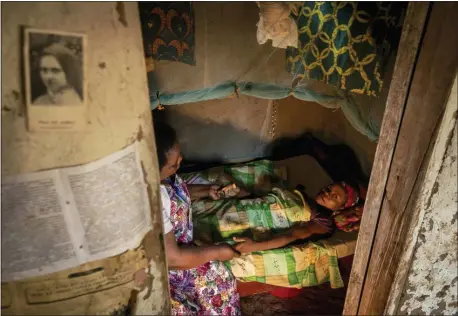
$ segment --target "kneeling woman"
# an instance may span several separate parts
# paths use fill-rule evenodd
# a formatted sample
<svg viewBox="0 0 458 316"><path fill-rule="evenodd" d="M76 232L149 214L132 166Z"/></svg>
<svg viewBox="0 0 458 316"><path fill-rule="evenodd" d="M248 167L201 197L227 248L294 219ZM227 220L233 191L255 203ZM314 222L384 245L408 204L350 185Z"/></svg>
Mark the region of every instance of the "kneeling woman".
<svg viewBox="0 0 458 316"><path fill-rule="evenodd" d="M169 126L162 124L155 124L156 147L159 161L161 184L161 197L162 203L166 253L168 259L170 288L173 314L181 315L190 313L220 315L240 315L239 297L236 287L236 280L222 262L233 258L238 254L227 244L198 247L193 245L193 226L191 216L191 199L209 197L217 200L216 187L205 185L193 185L187 186L181 178L175 174L181 164L181 154L175 131Z"/></svg>

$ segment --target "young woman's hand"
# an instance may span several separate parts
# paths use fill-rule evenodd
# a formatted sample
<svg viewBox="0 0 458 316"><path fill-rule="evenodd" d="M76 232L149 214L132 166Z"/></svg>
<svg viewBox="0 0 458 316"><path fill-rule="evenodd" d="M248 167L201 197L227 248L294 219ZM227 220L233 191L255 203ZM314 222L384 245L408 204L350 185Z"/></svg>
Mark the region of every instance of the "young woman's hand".
<svg viewBox="0 0 458 316"><path fill-rule="evenodd" d="M235 248L238 252L243 253L250 253L258 250L256 248L257 243L256 242L249 238L243 237L244 238L239 237L235 237L232 239L238 243L235 246Z"/></svg>
<svg viewBox="0 0 458 316"><path fill-rule="evenodd" d="M209 197L213 200L215 201L220 200L220 196L218 195L218 191L220 188L220 186L216 185L211 185L209 191Z"/></svg>
<svg viewBox="0 0 458 316"><path fill-rule="evenodd" d="M235 257L239 257L239 254L228 244L222 244L218 246L218 253L216 259L216 260L223 261L227 261L232 259Z"/></svg>

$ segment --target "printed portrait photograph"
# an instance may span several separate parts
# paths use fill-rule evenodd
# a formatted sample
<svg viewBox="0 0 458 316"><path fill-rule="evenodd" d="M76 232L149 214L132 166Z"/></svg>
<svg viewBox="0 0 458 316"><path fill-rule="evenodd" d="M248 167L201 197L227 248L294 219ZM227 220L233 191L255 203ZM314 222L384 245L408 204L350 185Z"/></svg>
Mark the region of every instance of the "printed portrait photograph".
<svg viewBox="0 0 458 316"><path fill-rule="evenodd" d="M28 96L29 104L33 106L73 106L84 105L85 101L84 85L85 75L84 70L85 38L83 34L69 34L57 32L27 29L25 35L25 60L26 64L25 69L28 82Z"/></svg>

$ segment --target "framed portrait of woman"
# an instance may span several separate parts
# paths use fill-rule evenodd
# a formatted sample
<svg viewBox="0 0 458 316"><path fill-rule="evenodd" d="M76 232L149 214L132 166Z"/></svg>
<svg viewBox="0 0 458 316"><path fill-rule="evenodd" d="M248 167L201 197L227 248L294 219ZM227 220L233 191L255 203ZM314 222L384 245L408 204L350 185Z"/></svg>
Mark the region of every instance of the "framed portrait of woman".
<svg viewBox="0 0 458 316"><path fill-rule="evenodd" d="M28 117L28 126L30 131L80 131L85 129L87 120L87 88L86 71L87 39L85 34L72 33L50 30L43 30L27 28L24 35L24 63L27 111Z"/></svg>

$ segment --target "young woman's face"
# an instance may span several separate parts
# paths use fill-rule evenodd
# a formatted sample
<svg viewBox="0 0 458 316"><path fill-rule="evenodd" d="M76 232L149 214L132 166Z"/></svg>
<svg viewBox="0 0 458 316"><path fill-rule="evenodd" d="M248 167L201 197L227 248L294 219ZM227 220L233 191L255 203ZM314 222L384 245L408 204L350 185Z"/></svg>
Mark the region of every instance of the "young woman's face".
<svg viewBox="0 0 458 316"><path fill-rule="evenodd" d="M343 208L347 201L347 194L345 188L339 183L335 183L323 189L316 197L316 202L320 205L326 208L334 211L339 210Z"/></svg>
<svg viewBox="0 0 458 316"><path fill-rule="evenodd" d="M46 55L41 58L39 68L40 76L47 89L53 92L56 92L68 85L67 84L67 80L66 75L63 69L57 59L53 56L49 55Z"/></svg>
<svg viewBox="0 0 458 316"><path fill-rule="evenodd" d="M179 144L177 142L172 149L170 149L166 155L167 162L166 163L162 168L160 172L160 176L161 180L163 180L171 176L176 173L180 166L182 159L180 148Z"/></svg>

